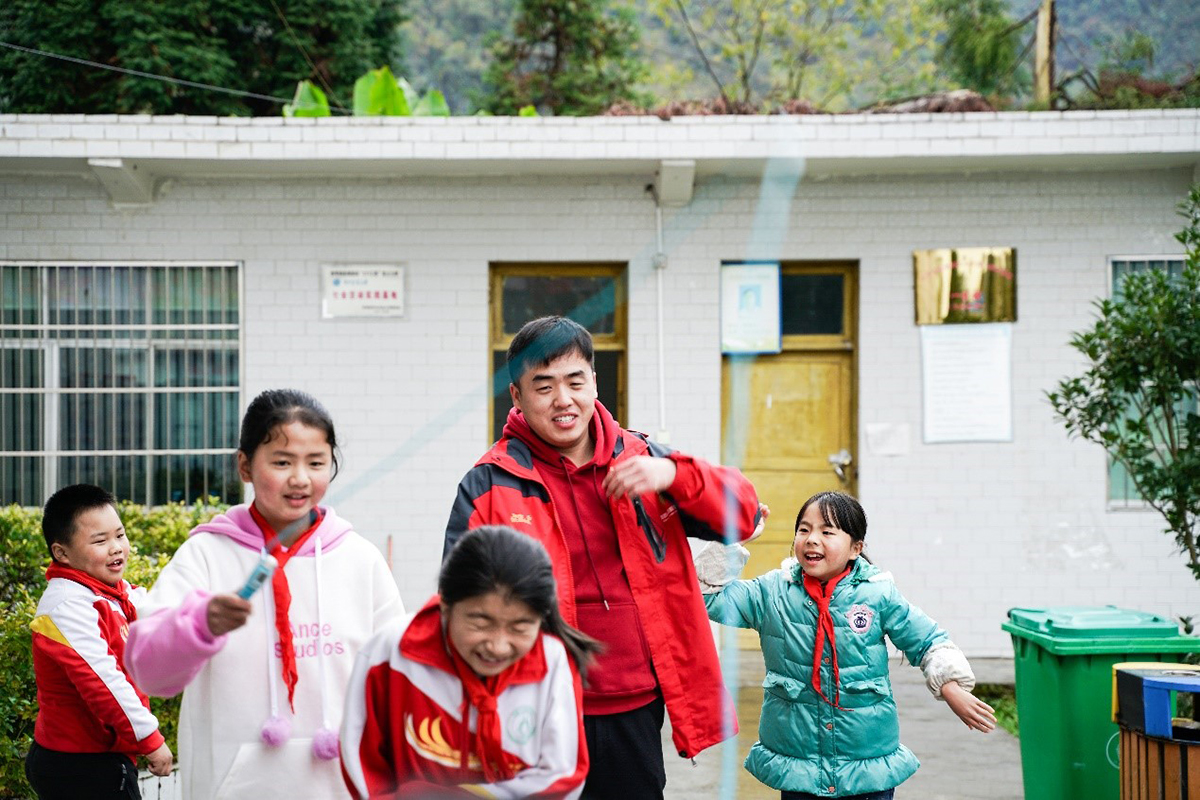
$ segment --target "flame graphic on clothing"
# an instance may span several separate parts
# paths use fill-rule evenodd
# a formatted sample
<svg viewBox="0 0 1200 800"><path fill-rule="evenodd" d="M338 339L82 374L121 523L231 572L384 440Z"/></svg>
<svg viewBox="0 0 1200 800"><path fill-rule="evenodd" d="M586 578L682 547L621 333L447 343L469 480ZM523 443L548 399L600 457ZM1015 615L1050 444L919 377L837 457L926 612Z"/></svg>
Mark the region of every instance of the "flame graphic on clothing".
<svg viewBox="0 0 1200 800"><path fill-rule="evenodd" d="M414 726L413 716L410 714L405 716L405 737L410 746L423 757L441 765L453 768L460 768L462 764L462 752L448 743L442 731L442 718L438 716L425 718ZM527 768L526 764L519 759L506 754L510 769L515 773ZM481 762L475 753L468 753L467 769L482 772Z"/></svg>
<svg viewBox="0 0 1200 800"><path fill-rule="evenodd" d="M462 754L460 750L451 746L444 737L441 726L442 717L424 718L415 729L412 714L405 717L405 733L407 742L420 754L427 759L448 767L460 767L462 763ZM468 754L468 769L479 771L483 770L476 754Z"/></svg>

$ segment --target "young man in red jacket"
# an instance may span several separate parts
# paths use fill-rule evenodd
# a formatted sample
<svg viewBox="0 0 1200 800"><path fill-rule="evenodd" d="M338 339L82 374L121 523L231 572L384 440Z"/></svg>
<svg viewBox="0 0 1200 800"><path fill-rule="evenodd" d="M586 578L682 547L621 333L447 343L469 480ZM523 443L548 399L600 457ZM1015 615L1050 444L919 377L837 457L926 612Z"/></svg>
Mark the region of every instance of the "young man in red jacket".
<svg viewBox="0 0 1200 800"><path fill-rule="evenodd" d="M717 656L686 537L739 542L750 537L761 517L755 489L740 472L672 451L620 426L597 399L593 342L586 329L563 317L545 317L526 323L514 338L507 353L512 407L501 438L461 481L446 532L445 553L468 530L487 524L509 525L540 540L550 553L565 620L603 643L606 649L591 670L584 694L584 723L591 764L583 798L661 798L666 781L660 735L665 710L671 719L674 744L680 756L689 757L737 732L736 715L722 682Z"/></svg>

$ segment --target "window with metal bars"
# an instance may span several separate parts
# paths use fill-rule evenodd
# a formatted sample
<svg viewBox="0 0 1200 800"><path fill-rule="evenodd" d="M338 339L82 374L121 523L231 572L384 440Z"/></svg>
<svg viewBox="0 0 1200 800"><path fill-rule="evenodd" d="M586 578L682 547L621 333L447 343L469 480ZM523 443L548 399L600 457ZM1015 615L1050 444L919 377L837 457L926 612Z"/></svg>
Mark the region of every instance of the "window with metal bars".
<svg viewBox="0 0 1200 800"><path fill-rule="evenodd" d="M1109 258L1111 295L1115 301L1122 297L1122 282L1127 275L1156 269L1165 271L1174 278L1181 277L1185 264L1183 256L1131 256ZM1111 508L1145 508L1147 505L1125 467L1110 457L1108 468L1108 501ZM1179 414L1197 413L1197 395L1193 394L1190 398L1185 398L1175 410Z"/></svg>
<svg viewBox="0 0 1200 800"><path fill-rule="evenodd" d="M121 498L151 504L216 497L224 502L238 502L243 494L234 459L238 437L242 355L241 270L237 263L36 263L0 261L0 502L40 506L57 488L81 481L101 485Z"/></svg>

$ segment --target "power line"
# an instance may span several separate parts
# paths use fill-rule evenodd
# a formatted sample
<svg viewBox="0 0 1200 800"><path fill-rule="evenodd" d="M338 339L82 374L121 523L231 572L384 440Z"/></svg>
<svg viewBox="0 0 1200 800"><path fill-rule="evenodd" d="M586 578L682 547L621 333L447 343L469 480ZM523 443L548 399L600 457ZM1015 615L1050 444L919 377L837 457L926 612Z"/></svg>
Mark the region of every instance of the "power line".
<svg viewBox="0 0 1200 800"><path fill-rule="evenodd" d="M27 47L7 42L0 41L0 46L11 49L41 56L144 78L162 81L179 85L238 96L268 101L279 104L289 104L289 99L233 89L115 66ZM339 107L338 111L346 111Z"/></svg>
<svg viewBox="0 0 1200 800"><path fill-rule="evenodd" d="M297 49L309 66L312 72L324 87L331 102L340 106L340 104L333 90L320 70L315 65L298 39L283 12L274 0L270 0L271 4L280 20L282 21L286 31Z"/></svg>

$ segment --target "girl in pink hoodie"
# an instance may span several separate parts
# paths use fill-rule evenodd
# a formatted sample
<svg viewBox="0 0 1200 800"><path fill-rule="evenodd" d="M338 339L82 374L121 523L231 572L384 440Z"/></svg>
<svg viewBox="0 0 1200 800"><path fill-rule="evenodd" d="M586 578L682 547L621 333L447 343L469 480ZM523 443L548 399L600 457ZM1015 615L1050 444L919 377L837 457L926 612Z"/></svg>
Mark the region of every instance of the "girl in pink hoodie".
<svg viewBox="0 0 1200 800"><path fill-rule="evenodd" d="M323 407L308 394L291 390L268 390L254 399L243 418L237 458L241 480L252 484L254 499L197 527L161 573L130 632L125 656L127 671L149 695L171 696L184 690L179 729L179 757L184 800L285 796L299 800L340 796L345 790L339 773L337 737L344 696L358 650L376 632L404 614L393 577L378 549L353 531L350 524L320 502L337 470L337 445L332 421ZM259 591L247 599L234 593L261 564L273 562L278 565Z"/></svg>

